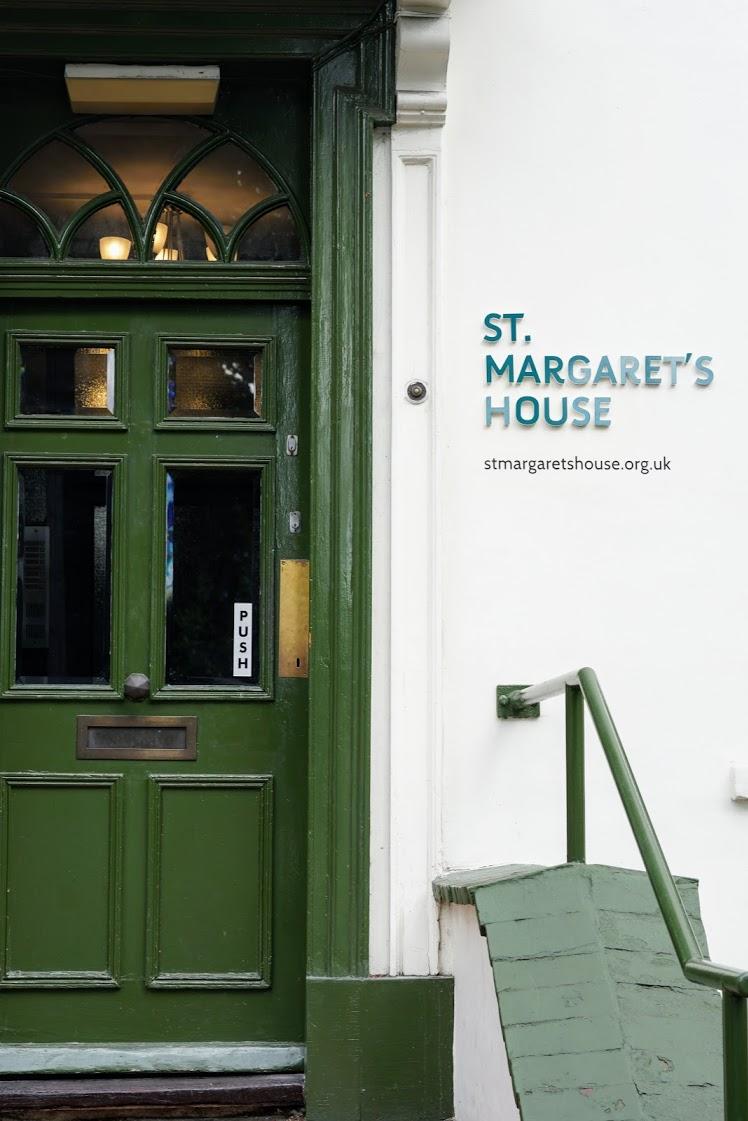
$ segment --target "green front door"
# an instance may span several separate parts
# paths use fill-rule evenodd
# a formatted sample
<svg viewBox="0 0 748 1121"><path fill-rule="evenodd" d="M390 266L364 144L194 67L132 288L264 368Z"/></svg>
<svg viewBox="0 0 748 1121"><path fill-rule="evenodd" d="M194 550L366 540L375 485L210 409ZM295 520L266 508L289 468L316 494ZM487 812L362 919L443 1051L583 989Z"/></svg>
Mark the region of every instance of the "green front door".
<svg viewBox="0 0 748 1121"><path fill-rule="evenodd" d="M5 334L4 541L0 930L1 1072L8 1045L32 1044L58 1055L75 1042L85 1070L94 1044L107 1046L98 1055L143 1051L150 1067L180 1067L168 1057L197 1047L208 1069L239 1069L273 1064L252 1058L250 1043L297 1044L303 1039L307 657L301 648L304 566L293 567L289 634L296 644L279 662L280 573L286 562L308 557L307 312L301 305L97 300L91 303L19 300L1 308ZM136 1069L141 1061L118 1058L111 1068ZM33 1048L24 1064L35 1069Z"/></svg>

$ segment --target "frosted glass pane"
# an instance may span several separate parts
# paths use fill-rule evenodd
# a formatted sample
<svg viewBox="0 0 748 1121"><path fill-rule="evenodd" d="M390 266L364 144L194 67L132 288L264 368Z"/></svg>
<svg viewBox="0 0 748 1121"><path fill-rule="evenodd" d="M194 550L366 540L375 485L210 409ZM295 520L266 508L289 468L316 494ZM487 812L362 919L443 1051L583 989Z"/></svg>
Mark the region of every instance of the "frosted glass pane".
<svg viewBox="0 0 748 1121"><path fill-rule="evenodd" d="M168 346L168 412L172 417L208 417L253 419L262 416L262 349L255 347L188 347Z"/></svg>
<svg viewBox="0 0 748 1121"><path fill-rule="evenodd" d="M20 397L21 415L112 416L114 412L115 366L115 351L113 347L83 345L74 343L21 343Z"/></svg>

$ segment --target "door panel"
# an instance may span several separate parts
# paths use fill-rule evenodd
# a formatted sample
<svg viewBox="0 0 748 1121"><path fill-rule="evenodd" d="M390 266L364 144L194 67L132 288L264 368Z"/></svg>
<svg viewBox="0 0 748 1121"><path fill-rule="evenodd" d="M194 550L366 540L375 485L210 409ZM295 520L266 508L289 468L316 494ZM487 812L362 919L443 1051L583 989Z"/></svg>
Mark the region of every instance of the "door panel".
<svg viewBox="0 0 748 1121"><path fill-rule="evenodd" d="M3 906L1 933L4 1043L285 1042L303 1039L307 682L277 675L277 579L281 560L308 555L307 317L305 307L273 304L216 308L212 304L96 301L95 306L19 300L2 308L6 340L4 471L3 679L2 830ZM124 688L133 673L149 679L144 700ZM300 533L289 530L291 510L303 513ZM298 455L286 455L287 435L298 435Z"/></svg>
<svg viewBox="0 0 748 1121"><path fill-rule="evenodd" d="M159 776L151 776L151 816L152 826L149 910L149 986L153 988L269 988L271 983L272 881L272 779L268 776Z"/></svg>
<svg viewBox="0 0 748 1121"><path fill-rule="evenodd" d="M2 937L3 962L0 983L3 987L24 988L115 987L119 982L119 962L122 835L120 781L115 775L20 775L2 777L2 812L6 825L2 835L3 892Z"/></svg>

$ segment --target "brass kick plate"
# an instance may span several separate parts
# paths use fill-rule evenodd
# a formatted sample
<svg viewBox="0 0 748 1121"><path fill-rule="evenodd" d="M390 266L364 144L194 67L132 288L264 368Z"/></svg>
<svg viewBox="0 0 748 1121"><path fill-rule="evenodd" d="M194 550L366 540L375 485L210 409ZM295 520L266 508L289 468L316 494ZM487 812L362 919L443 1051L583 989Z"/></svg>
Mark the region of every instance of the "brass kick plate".
<svg viewBox="0 0 748 1121"><path fill-rule="evenodd" d="M280 610L279 633L279 678L308 678L309 654L309 560L282 559L280 563Z"/></svg>

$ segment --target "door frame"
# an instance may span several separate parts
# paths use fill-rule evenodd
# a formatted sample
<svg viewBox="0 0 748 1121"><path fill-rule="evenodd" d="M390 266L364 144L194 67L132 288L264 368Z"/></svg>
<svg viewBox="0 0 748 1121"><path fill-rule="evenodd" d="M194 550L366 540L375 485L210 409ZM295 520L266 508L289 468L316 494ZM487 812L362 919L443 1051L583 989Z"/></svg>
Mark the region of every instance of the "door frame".
<svg viewBox="0 0 748 1121"><path fill-rule="evenodd" d="M145 61L160 57L167 37L170 60L183 62L213 58L251 59L258 56L308 58L313 73L313 128L312 145L313 227L311 268L254 266L233 277L229 266L207 277L203 269L180 269L179 280L164 267L117 268L111 264L0 265L0 296L115 297L312 300L311 628L313 639L310 656L307 974L314 981L368 976L369 900L369 771L371 657L372 238L372 147L374 127L393 123L395 0L347 2L320 4L320 13L300 12L301 5L277 3L271 15L256 3L235 4L216 30L212 5L156 2L145 33L133 2L100 13L90 0L56 6L48 1L43 11L20 3L5 4L0 26L0 58L18 56L81 61ZM180 9L179 36L175 36L171 13ZM206 51L206 16L213 28Z"/></svg>

